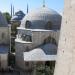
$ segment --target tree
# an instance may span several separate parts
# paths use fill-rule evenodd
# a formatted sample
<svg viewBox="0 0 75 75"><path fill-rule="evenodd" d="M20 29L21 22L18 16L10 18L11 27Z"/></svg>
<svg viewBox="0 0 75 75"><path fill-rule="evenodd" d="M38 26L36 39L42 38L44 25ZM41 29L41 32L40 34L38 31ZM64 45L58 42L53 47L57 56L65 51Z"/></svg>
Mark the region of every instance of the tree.
<svg viewBox="0 0 75 75"><path fill-rule="evenodd" d="M3 14L6 19L9 25L11 18L11 17L9 13L8 12L4 12Z"/></svg>

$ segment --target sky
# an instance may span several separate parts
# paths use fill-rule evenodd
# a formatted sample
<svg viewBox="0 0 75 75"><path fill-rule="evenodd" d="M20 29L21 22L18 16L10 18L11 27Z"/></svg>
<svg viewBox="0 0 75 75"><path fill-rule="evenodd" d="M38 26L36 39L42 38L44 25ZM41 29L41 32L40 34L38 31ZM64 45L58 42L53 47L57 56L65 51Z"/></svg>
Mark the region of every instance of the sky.
<svg viewBox="0 0 75 75"><path fill-rule="evenodd" d="M43 4L43 0L0 0L0 11L3 12L9 12L9 14L11 9L9 8L11 8L11 4L14 5L15 11L16 12L20 10L21 10L25 13L26 13L27 5L28 2L29 10L29 11L33 9L36 9L42 6ZM64 12L63 11L64 5L64 0L45 0L45 5L49 8L53 9L60 13Z"/></svg>

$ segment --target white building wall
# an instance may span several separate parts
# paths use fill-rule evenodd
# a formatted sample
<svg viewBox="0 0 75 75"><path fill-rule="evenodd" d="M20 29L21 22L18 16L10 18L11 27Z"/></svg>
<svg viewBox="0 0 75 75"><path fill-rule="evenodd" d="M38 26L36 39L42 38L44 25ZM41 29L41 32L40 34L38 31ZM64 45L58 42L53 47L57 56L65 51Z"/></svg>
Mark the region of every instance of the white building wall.
<svg viewBox="0 0 75 75"><path fill-rule="evenodd" d="M30 43L25 43L16 41L15 45L16 53L16 64L19 68L24 69L25 67L24 59L23 52L27 51L26 50L26 46L27 47L31 49L32 48L32 44Z"/></svg>
<svg viewBox="0 0 75 75"><path fill-rule="evenodd" d="M23 53L18 53L20 54L16 54L16 66L21 69L24 69L25 64L24 66L24 60Z"/></svg>
<svg viewBox="0 0 75 75"><path fill-rule="evenodd" d="M45 39L49 36L53 37L53 39L54 37L58 44L59 36L59 31L55 32L57 31L47 31L49 32L45 31L32 31L32 42L28 42L28 43L19 39L18 37L15 41L16 57L16 65L21 68L24 69L25 67L24 59L23 52L25 52L27 47L30 49L28 50L31 50L38 46L42 44L44 40Z"/></svg>
<svg viewBox="0 0 75 75"><path fill-rule="evenodd" d="M8 53L4 54L0 54L0 68L3 69L1 68L6 69L7 69L8 65Z"/></svg>
<svg viewBox="0 0 75 75"><path fill-rule="evenodd" d="M38 46L42 44L46 38L50 36L55 39L58 44L59 38L59 33L61 32L57 31L35 31L33 32L32 33L32 40L33 44L32 42L33 46L34 47Z"/></svg>

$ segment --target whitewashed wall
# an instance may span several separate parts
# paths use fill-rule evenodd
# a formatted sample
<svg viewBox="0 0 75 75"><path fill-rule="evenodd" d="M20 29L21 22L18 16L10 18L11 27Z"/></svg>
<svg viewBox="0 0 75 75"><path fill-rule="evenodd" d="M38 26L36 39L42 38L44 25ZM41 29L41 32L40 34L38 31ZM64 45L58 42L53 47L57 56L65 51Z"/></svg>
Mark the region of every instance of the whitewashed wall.
<svg viewBox="0 0 75 75"><path fill-rule="evenodd" d="M8 53L4 54L0 54L0 68L3 69L1 68L6 69L7 69L8 65Z"/></svg>

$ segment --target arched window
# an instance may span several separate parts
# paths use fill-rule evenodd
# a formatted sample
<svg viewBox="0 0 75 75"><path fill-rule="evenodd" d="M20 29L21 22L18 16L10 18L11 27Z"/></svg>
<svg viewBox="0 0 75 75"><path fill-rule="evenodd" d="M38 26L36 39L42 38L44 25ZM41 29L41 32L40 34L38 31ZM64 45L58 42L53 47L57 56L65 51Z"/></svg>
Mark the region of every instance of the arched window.
<svg viewBox="0 0 75 75"><path fill-rule="evenodd" d="M49 37L45 39L44 41L45 45L47 43L51 43L51 37Z"/></svg>
<svg viewBox="0 0 75 75"><path fill-rule="evenodd" d="M32 42L32 37L29 35L22 35L21 37L23 41Z"/></svg>
<svg viewBox="0 0 75 75"><path fill-rule="evenodd" d="M27 20L25 26L26 28L30 28L31 26L31 22Z"/></svg>
<svg viewBox="0 0 75 75"><path fill-rule="evenodd" d="M44 40L44 44L51 43L57 45L56 40L53 38L49 36L50 37L48 37Z"/></svg>
<svg viewBox="0 0 75 75"><path fill-rule="evenodd" d="M32 40L30 35L26 35L25 40L26 41L30 41L31 43Z"/></svg>
<svg viewBox="0 0 75 75"><path fill-rule="evenodd" d="M45 27L46 29L51 30L52 28L52 22L50 21L48 21Z"/></svg>

